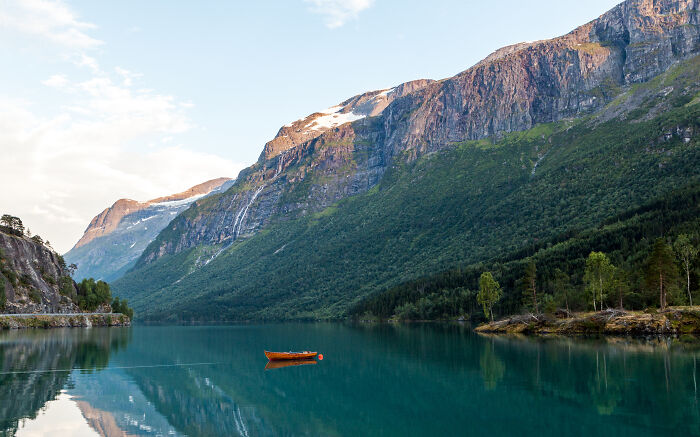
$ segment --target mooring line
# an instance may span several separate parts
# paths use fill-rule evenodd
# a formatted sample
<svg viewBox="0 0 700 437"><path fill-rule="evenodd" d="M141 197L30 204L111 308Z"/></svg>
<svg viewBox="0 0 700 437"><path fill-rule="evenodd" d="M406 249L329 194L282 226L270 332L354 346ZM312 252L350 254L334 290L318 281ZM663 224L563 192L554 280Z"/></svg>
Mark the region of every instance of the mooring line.
<svg viewBox="0 0 700 437"><path fill-rule="evenodd" d="M81 368L59 369L37 370L18 371L0 372L0 375L19 374L46 373L68 372L76 370L79 371L86 371L99 370L101 371L113 369L127 369L150 368L177 367L211 365L220 364L217 362L203 362L199 363L186 363L168 364L152 365L130 366L121 366L105 367L100 369L96 368Z"/></svg>

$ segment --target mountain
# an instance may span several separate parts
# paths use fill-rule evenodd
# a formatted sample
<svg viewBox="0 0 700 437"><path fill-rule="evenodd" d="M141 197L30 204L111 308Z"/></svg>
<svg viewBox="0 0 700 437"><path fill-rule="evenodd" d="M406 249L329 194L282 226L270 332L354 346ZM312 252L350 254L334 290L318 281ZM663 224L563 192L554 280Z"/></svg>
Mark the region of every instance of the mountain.
<svg viewBox="0 0 700 437"><path fill-rule="evenodd" d="M65 256L68 263L75 263L78 267L75 273L75 278L85 278L92 277L109 281L116 279L132 266L147 246L169 222L193 202L209 194L223 191L233 183L230 178L217 178L195 186L179 193L143 202L127 199L121 199L94 217L81 238Z"/></svg>
<svg viewBox="0 0 700 437"><path fill-rule="evenodd" d="M64 261L59 255L39 241L27 237L11 228L2 225L0 229L0 313L77 313L81 312L77 305L70 297L78 294L78 288L71 278Z"/></svg>
<svg viewBox="0 0 700 437"><path fill-rule="evenodd" d="M697 0L627 0L595 20L557 39L512 45L499 50L466 71L445 80L409 82L392 89L366 93L281 128L276 137L267 143L257 163L243 171L230 189L196 202L171 222L145 250L133 269L113 286L149 319L200 319L331 318L345 315L351 306L370 295L413 278L508 253L575 227L588 227L697 179L700 160L697 143L700 90L700 32Z"/></svg>

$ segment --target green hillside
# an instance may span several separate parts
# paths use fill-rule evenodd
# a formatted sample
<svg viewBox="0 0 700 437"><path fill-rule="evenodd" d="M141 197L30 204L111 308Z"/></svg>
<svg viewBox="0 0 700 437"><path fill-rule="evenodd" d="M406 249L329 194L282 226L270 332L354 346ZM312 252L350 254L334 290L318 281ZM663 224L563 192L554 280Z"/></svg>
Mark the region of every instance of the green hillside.
<svg viewBox="0 0 700 437"><path fill-rule="evenodd" d="M648 83L631 88L608 106L604 113L618 113L617 117L607 121L597 116L538 126L526 132L508 134L496 141L470 141L448 145L443 150L412 161L397 159L378 185L365 194L347 198L320 213L278 222L250 238L236 243L210 263L195 270L195 261L209 258L219 248L200 246L132 271L113 284L118 296L128 298L139 316L159 320L210 320L336 318L345 316L352 307L370 295L421 276L510 254L567 232L595 228L609 218L666 195L676 188L700 182L700 151L697 134L700 130L700 102L697 79L700 75L700 61L693 59Z"/></svg>
<svg viewBox="0 0 700 437"><path fill-rule="evenodd" d="M544 307L564 308L566 302L571 310L586 310L590 304L586 298L583 281L586 259L591 251L603 252L626 274L623 300L624 308L641 309L658 305L658 290L647 287L643 279L644 264L657 237L672 242L680 234L688 235L696 246L700 239L700 185L696 184L681 190L677 190L656 200L613 217L598 226L580 231L573 231L542 241L500 258L448 270L404 283L370 297L350 309L351 316L360 318L375 317L381 318L404 317L419 319L453 319L460 316L483 318L482 308L476 302L479 278L483 271L492 271L506 293L495 309L500 314L511 314L519 311L525 299L520 281L530 260L536 263L539 298ZM684 285L674 290L672 298L674 304L687 305L687 298ZM693 294L697 296L699 271L691 274ZM618 307L618 295L614 294L607 297L606 306ZM558 281L557 270L565 274L563 280Z"/></svg>

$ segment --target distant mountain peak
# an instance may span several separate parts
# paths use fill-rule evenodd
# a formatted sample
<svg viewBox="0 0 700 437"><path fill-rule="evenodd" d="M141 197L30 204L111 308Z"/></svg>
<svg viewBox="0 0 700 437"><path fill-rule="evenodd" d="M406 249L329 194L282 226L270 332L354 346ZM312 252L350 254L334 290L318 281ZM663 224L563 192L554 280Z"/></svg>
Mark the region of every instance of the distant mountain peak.
<svg viewBox="0 0 700 437"><path fill-rule="evenodd" d="M231 179L224 177L219 177L194 186L182 192L157 198L143 202L125 198L117 200L113 205L107 208L93 218L80 239L75 245L73 249L80 247L92 241L96 238L108 235L116 230L123 217L146 208L152 205L168 202L174 202L186 200L196 200L196 198L205 195L218 188Z"/></svg>

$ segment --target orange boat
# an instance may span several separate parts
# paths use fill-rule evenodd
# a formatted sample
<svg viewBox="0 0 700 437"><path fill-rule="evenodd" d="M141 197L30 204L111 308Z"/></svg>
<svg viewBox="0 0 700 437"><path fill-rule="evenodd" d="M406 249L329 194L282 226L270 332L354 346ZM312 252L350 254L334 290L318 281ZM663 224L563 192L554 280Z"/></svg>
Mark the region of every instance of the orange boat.
<svg viewBox="0 0 700 437"><path fill-rule="evenodd" d="M310 359L305 359L301 360L280 360L268 361L265 367L265 370L276 369L292 366L309 365L313 365L317 364L317 361Z"/></svg>
<svg viewBox="0 0 700 437"><path fill-rule="evenodd" d="M264 351L265 355L268 359L272 361L283 360L306 360L315 358L318 352L303 351L305 352L276 352Z"/></svg>

